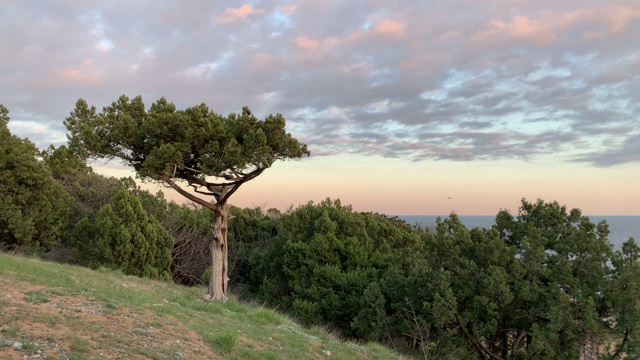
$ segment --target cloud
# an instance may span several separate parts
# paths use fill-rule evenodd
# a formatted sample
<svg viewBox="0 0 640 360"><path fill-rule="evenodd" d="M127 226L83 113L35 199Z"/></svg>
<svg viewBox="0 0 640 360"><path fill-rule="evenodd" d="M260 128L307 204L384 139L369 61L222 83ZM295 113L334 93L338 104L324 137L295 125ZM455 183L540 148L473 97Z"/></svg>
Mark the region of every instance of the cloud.
<svg viewBox="0 0 640 360"><path fill-rule="evenodd" d="M407 25L401 22L388 19L384 19L375 25L373 29L373 33L377 35L384 36L397 39L406 36Z"/></svg>
<svg viewBox="0 0 640 360"><path fill-rule="evenodd" d="M610 167L627 163L640 163L640 134L625 138L624 142L620 148L615 150L591 153L577 158L576 161L581 162L586 162L591 163L599 167Z"/></svg>
<svg viewBox="0 0 640 360"><path fill-rule="evenodd" d="M640 28L640 4L634 1L605 2L513 1L482 2L462 0L435 3L415 0L400 2L281 2L266 0L259 3L195 2L191 7L165 0L92 4L73 0L52 8L46 0L7 4L0 16L0 22L10 35L0 38L3 55L0 59L0 98L22 124L39 124L51 134L46 137L25 125L14 130L21 136L33 137L40 148L65 141L62 122L80 96L100 108L124 93L130 96L141 95L148 104L163 96L182 108L204 102L219 113L237 112L246 104L258 114L283 113L293 134L309 144L315 154L358 153L418 160L530 159L550 155L569 162L579 159L601 167L607 156L621 163L634 161L632 153L640 132L636 124L640 111L640 51L635 45Z"/></svg>
<svg viewBox="0 0 640 360"><path fill-rule="evenodd" d="M230 23L245 19L252 15L261 14L265 11L260 9L254 9L253 5L245 4L237 8L226 8L223 14L218 18L218 22L224 24Z"/></svg>
<svg viewBox="0 0 640 360"><path fill-rule="evenodd" d="M539 45L547 45L557 41L557 36L552 24L539 19L532 19L522 16L516 16L508 22L494 19L488 22L487 27L489 29L477 32L473 37L474 41L486 43L491 43L501 41L504 39L515 39L529 41Z"/></svg>
<svg viewBox="0 0 640 360"><path fill-rule="evenodd" d="M295 5L284 6L280 6L279 9L282 13L291 14L295 14L298 8L298 5L297 5L293 4Z"/></svg>
<svg viewBox="0 0 640 360"><path fill-rule="evenodd" d="M625 30L629 24L640 18L640 5L636 2L629 2L626 4L607 4L603 7L603 11L593 16L599 17L603 22L607 24L610 32L620 32Z"/></svg>
<svg viewBox="0 0 640 360"><path fill-rule="evenodd" d="M78 83L87 83L97 85L101 83L102 81L100 77L80 69L68 69L60 71L61 76L66 79Z"/></svg>
<svg viewBox="0 0 640 360"><path fill-rule="evenodd" d="M305 36L300 36L292 40L297 46L301 48L306 50L313 51L317 49L320 45L320 42L318 41Z"/></svg>
<svg viewBox="0 0 640 360"><path fill-rule="evenodd" d="M80 67L63 69L56 70L60 77L67 81L81 84L83 83L93 85L100 85L103 81L96 68L95 63L95 59L85 59Z"/></svg>

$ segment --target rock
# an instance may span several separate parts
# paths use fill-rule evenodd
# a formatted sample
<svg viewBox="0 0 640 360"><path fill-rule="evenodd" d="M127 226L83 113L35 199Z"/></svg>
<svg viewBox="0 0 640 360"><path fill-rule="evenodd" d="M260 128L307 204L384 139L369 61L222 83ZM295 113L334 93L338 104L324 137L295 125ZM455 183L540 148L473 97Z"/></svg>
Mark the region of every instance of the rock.
<svg viewBox="0 0 640 360"><path fill-rule="evenodd" d="M325 356L330 356L331 354L332 353L328 350L324 350L322 351Z"/></svg>

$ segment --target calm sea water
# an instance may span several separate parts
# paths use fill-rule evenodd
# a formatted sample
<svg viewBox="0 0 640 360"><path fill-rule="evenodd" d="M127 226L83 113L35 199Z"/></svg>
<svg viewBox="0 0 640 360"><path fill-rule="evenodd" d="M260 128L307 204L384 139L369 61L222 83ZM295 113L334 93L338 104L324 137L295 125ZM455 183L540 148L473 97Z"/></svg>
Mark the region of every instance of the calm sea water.
<svg viewBox="0 0 640 360"><path fill-rule="evenodd" d="M609 225L610 232L609 237L610 242L619 250L623 243L631 237L640 242L640 216L589 216L590 221L596 224L602 220L606 220ZM459 216L460 221L468 228L480 227L481 228L490 228L495 222L495 216ZM398 217L404 220L410 224L418 224L423 227L428 226L435 226L436 220L438 216L424 215L399 215ZM440 216L444 218L448 216Z"/></svg>

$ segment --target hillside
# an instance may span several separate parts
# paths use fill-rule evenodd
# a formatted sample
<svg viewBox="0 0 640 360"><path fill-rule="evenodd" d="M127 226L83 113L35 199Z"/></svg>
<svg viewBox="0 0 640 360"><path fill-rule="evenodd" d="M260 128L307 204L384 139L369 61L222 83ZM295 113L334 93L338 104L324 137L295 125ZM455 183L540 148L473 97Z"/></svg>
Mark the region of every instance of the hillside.
<svg viewBox="0 0 640 360"><path fill-rule="evenodd" d="M138 278L107 270L93 271L85 268L46 262L36 259L0 254L0 359L42 358L47 359L322 359L395 359L401 357L384 347L376 344L362 345L341 341L320 328L307 329L298 325L285 316L255 304L245 304L233 298L225 304L202 301L205 288L187 288L168 283Z"/></svg>

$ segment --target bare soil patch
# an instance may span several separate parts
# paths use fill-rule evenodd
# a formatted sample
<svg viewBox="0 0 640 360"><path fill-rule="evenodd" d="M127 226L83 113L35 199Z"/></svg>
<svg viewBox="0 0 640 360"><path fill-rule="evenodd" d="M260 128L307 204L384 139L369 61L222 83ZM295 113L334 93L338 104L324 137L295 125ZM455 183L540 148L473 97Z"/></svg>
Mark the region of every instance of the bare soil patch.
<svg viewBox="0 0 640 360"><path fill-rule="evenodd" d="M217 353L182 321L170 316L158 314L147 310L135 310L125 307L121 303L100 301L94 298L80 295L68 296L63 289L53 287L49 288L0 278L0 359L146 359L150 358L167 359L211 359L222 358Z"/></svg>

